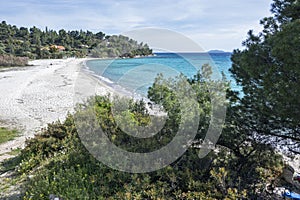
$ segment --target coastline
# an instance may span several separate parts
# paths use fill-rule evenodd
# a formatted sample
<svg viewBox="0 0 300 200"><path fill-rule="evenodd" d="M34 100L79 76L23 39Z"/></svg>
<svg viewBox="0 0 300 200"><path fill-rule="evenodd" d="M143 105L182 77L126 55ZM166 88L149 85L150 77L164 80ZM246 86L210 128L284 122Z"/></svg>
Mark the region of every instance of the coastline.
<svg viewBox="0 0 300 200"><path fill-rule="evenodd" d="M67 59L54 59L34 60L29 62L30 66L24 67L16 67L1 71L0 72L0 126L20 130L20 136L6 143L0 144L0 162L5 159L13 156L8 154L11 150L24 147L26 139L32 137L48 124L58 120L63 121L66 117L68 113L72 113L76 104L84 102L89 97L96 94L100 95L115 94L119 96L128 96L133 97L133 94L118 86L106 81L100 76L87 69L86 62L95 59L91 58L69 58ZM298 161L299 163L300 156L296 156L294 160L289 158L282 154L286 163L292 166L296 171L300 171ZM157 110L149 110L152 115L163 114Z"/></svg>
<svg viewBox="0 0 300 200"><path fill-rule="evenodd" d="M34 60L29 62L30 67L13 68L0 72L0 126L20 130L20 136L11 141L0 145L0 162L5 159L11 157L8 153L14 149L24 147L26 139L32 137L36 134L49 123L59 120L63 121L69 112L72 113L76 104L82 99L75 98L78 89L85 91L80 96L86 98L96 93L102 95L114 92L108 87L100 81L83 71L85 62L90 58L69 58L67 59L56 59ZM92 88L89 90L83 90L87 88Z"/></svg>
<svg viewBox="0 0 300 200"><path fill-rule="evenodd" d="M93 88L95 88L95 92L93 93L92 91L88 92L84 95L86 96L90 96L95 94L99 94L99 87L97 87L99 84L101 88L102 87L106 88L109 92L111 94L113 94L119 96L123 96L130 97L134 99L139 100L143 98L145 99L145 97L141 96L141 95L127 89L118 84L119 83L114 82L108 78L104 77L105 76L100 75L89 69L86 63L87 62L91 60L107 60L112 61L116 59L109 59L103 58L97 59L99 58L93 59L94 58L91 59L87 59L81 67L81 71L80 76L86 76L86 78L93 79L95 83L99 83ZM81 89L81 91L85 91L86 93L87 88L85 89ZM101 90L100 89L100 94L102 94ZM117 59L121 59L123 58L119 58ZM131 59L133 58L129 58L127 59Z"/></svg>
<svg viewBox="0 0 300 200"><path fill-rule="evenodd" d="M8 68L0 72L0 126L12 129L17 129L21 133L13 140L0 145L0 162L7 158L12 157L8 153L15 149L24 147L26 139L32 137L37 134L50 123L54 122L58 120L63 121L66 117L68 113L73 113L76 104L84 102L87 98L96 94L98 95L127 96L136 99L140 99L141 97L123 88L117 84L106 80L105 78L94 73L88 69L86 62L90 60L96 60L99 58L69 58L65 59L47 59L33 60L29 62L29 66L25 67L18 67ZM156 114L162 114L157 110L153 110L149 113Z"/></svg>

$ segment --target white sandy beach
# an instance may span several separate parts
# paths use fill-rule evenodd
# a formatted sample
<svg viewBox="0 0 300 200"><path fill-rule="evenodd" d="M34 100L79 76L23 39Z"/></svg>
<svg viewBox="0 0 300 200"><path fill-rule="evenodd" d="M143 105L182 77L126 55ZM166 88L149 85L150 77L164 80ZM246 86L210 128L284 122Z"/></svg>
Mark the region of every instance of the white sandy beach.
<svg viewBox="0 0 300 200"><path fill-rule="evenodd" d="M15 68L6 71L0 72L0 125L21 130L21 136L5 144L0 145L0 161L9 156L6 153L18 147L23 147L26 139L33 136L43 127L52 122L58 120L64 120L68 112L72 112L75 104L81 99L75 98L75 90L78 95L90 95L95 94L95 85L97 85L97 94L106 94L110 89L92 77L83 72L82 66L87 59L71 59L49 60L36 60L29 63L34 66L21 68ZM81 90L85 91L81 94L77 92ZM86 91L87 87L91 91Z"/></svg>

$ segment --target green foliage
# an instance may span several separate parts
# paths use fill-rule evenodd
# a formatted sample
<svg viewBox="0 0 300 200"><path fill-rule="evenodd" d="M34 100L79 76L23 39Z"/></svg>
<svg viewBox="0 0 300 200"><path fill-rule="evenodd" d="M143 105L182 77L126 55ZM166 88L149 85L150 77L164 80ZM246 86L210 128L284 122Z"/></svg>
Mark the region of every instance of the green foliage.
<svg viewBox="0 0 300 200"><path fill-rule="evenodd" d="M274 152L272 145L265 145L266 135L276 136L293 141L295 145L299 139L299 86L299 37L299 0L274 0L272 10L275 14L273 18L266 18L260 22L265 26L263 32L257 36L249 31L249 37L244 43L246 50L236 50L232 57L233 64L232 71L237 80L243 87L244 96L240 96L229 90L226 81L209 81L212 71L208 65L204 65L201 72L188 80L182 75L174 79L167 79L159 75L149 90L148 97L155 106L163 107L167 114L153 117L148 111L143 101L136 102L130 99L96 96L80 106L74 115L69 115L65 121L52 123L38 135L26 142L26 146L16 161L7 164L3 171L17 165L16 170L21 177L29 176L24 185L24 199L49 199L49 196L57 196L66 199L267 199L264 193L265 185L279 178L283 167L282 158ZM145 55L152 53L147 46L123 36L106 36L101 32L94 34L90 32L61 30L58 32L46 29L44 32L34 27L30 29L14 27L2 22L0 38L0 52L23 54L27 54L31 57L60 57L64 55L85 55L90 52L97 56L107 57ZM111 142L120 148L133 152L149 152L157 150L169 143L178 131L182 122L185 126L184 131L186 137L194 129L197 133L189 148L177 161L162 169L150 173L134 174L117 171L108 167L94 158L82 144L82 139L89 142L89 150L97 149L97 138L87 130L93 122L104 131ZM213 107L212 101L224 104L220 89L227 90L228 108L222 135L214 150L201 160L198 155L200 146L209 127L212 120L221 120L216 117L212 117ZM150 138L138 138L128 135L124 129L133 130L140 134L148 126L158 130L156 135ZM181 102L184 101L190 108L194 103L188 92L194 96L199 106L186 112ZM42 49L49 44L63 45L67 49L63 54L56 48ZM198 128L192 123L195 119L199 121ZM165 121L163 127L158 127L159 121ZM80 128L85 128L86 132L78 134ZM17 37L25 42L16 41L13 37ZM93 114L95 119L87 121ZM112 155L107 154L108 159Z"/></svg>
<svg viewBox="0 0 300 200"><path fill-rule="evenodd" d="M287 23L293 21L294 21L300 18L299 10L300 8L300 2L296 0L274 0L271 11L275 15L275 19L280 23Z"/></svg>
<svg viewBox="0 0 300 200"><path fill-rule="evenodd" d="M101 41L91 52L93 57L130 57L151 55L152 54L152 50L150 50L147 44L143 44L143 43L138 44L137 41L132 40L127 37L121 35L117 36L118 35L113 35L106 39Z"/></svg>
<svg viewBox="0 0 300 200"><path fill-rule="evenodd" d="M281 145L285 145L292 152L299 153L300 142L300 114L299 116L300 104L299 82L300 78L300 40L299 36L300 32L300 20L299 11L300 5L298 0L275 0L272 6L272 11L275 17L266 18L261 22L264 26L263 32L255 36L251 30L247 39L244 43L246 49L242 51L240 50L235 50L232 56L233 65L231 71L239 84L243 86L243 91L244 95L238 103L240 104L239 108L241 116L244 120L244 123L250 134L254 134L261 137L261 141L272 143L280 142Z"/></svg>
<svg viewBox="0 0 300 200"><path fill-rule="evenodd" d="M27 57L31 59L50 58L77 57L83 57L91 55L95 57L133 57L138 55L140 56L152 54L152 52L146 44L139 44L135 41L124 36L106 36L102 31L95 34L89 31L67 31L63 29L58 31L50 30L46 27L45 32L35 26L30 28L20 27L20 28L10 25L3 21L0 25L0 54L11 54L16 56ZM65 49L59 49L54 46L63 46Z"/></svg>
<svg viewBox="0 0 300 200"><path fill-rule="evenodd" d="M234 150L238 139L225 137L220 141L233 149L220 146L203 159L198 158L198 149L196 145L188 150L184 155L175 162L163 169L149 173L139 174L132 174L114 170L97 161L86 149L82 144L80 138L91 139L96 143L96 139L87 133L79 136L77 132L78 127L90 126L91 121L82 120L75 123L74 118L91 116L91 114L95 114L101 127L113 143L119 147L134 152L149 152L161 147L170 141L177 129L178 121L181 117L178 113L178 99L171 89L162 83L173 82L177 89L183 82L170 79L166 80L160 75L151 88L148 96L165 107L168 112L167 120L162 130L156 135L151 138L139 139L130 136L123 132L117 124L118 117L124 117L129 126L144 125L152 124L149 120L150 115L145 107L145 103L141 101L136 102L127 99L119 98L113 100L109 97L96 96L80 106L77 114L68 116L64 123L56 122L51 124L39 135L28 141L19 158L23 161L16 168L19 173L27 176L34 174L24 185L24 199L48 199L51 194L65 199L250 199L254 199L260 196L264 183L274 179L280 174L282 165L281 158L273 153L272 149L268 149L263 145L257 145L253 142L239 146L238 151ZM209 82L200 73L188 82L196 92L197 99L201 105L199 114L203 116L199 118L201 124L198 128L198 135L195 140L195 145L203 137L205 124L211 119L205 117L205 113L210 113L210 96L207 90ZM128 111L120 109L124 105L128 107ZM238 125L227 121L228 126ZM114 109L122 111L117 114ZM228 128L227 135L231 133ZM157 120L162 120L161 115Z"/></svg>

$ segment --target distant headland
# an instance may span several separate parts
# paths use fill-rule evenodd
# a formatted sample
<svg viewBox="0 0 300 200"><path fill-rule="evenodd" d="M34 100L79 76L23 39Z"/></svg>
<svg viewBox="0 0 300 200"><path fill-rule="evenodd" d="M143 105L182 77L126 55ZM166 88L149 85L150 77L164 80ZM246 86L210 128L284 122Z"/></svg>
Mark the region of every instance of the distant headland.
<svg viewBox="0 0 300 200"><path fill-rule="evenodd" d="M232 53L230 52L226 52L222 50L211 50L207 52L210 53Z"/></svg>

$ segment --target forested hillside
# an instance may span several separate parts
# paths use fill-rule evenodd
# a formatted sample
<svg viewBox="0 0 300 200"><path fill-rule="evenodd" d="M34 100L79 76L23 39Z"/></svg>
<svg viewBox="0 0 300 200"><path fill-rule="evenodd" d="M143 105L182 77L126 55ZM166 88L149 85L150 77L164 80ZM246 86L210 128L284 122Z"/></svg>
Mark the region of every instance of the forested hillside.
<svg viewBox="0 0 300 200"><path fill-rule="evenodd" d="M152 54L152 51L147 44L140 43L122 35L107 35L103 32L93 33L89 31L77 30L71 31L67 31L63 29L57 31L46 28L42 30L34 26L30 28L22 27L19 28L14 25L10 25L3 21L0 25L0 54L8 54L20 57L27 57L31 59L52 58L75 57L83 57L87 56L100 57L133 57L139 55L147 55Z"/></svg>

